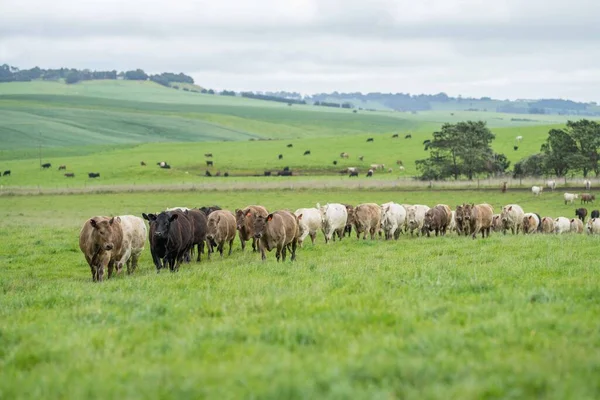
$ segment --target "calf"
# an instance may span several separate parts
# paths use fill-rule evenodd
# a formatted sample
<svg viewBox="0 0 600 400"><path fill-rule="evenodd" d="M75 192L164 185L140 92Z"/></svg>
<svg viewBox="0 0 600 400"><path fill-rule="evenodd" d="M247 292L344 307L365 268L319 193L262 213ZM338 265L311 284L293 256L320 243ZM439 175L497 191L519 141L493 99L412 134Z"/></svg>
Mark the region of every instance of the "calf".
<svg viewBox="0 0 600 400"><path fill-rule="evenodd" d="M254 221L256 217L261 216L265 217L269 214L265 207L258 205L250 205L242 209L235 209L236 225L241 244L242 250L243 252L245 249L246 241L252 240L252 246L253 252L257 252L256 246L257 240L254 236Z"/></svg>
<svg viewBox="0 0 600 400"><path fill-rule="evenodd" d="M265 249L269 252L276 247L276 258L279 263L280 257L284 262L286 259L286 249L291 244L291 259L293 262L296 258L296 250L299 237L299 229L296 216L287 211L280 210L265 216L258 216L255 220L254 230L256 239L259 239L259 244L262 260L266 259Z"/></svg>
<svg viewBox="0 0 600 400"><path fill-rule="evenodd" d="M158 273L163 268L168 266L171 272L177 271L184 258L189 255L193 245L193 238L192 225L189 219L185 213L179 210L172 211L164 211L159 214L141 214L150 223L149 238L153 260Z"/></svg>
<svg viewBox="0 0 600 400"><path fill-rule="evenodd" d="M584 222L588 212L586 208L579 208L575 210L575 215L583 222Z"/></svg>
<svg viewBox="0 0 600 400"><path fill-rule="evenodd" d="M211 175L210 171L206 170L205 172L205 176L208 177L212 177L212 173Z"/></svg>
<svg viewBox="0 0 600 400"><path fill-rule="evenodd" d="M501 214L494 214L492 218L492 231L496 232L500 232L503 230L503 226L501 216Z"/></svg>
<svg viewBox="0 0 600 400"><path fill-rule="evenodd" d="M336 234L341 241L348 219L348 211L345 205L337 203L329 203L322 207L318 203L316 208L320 211L322 219L322 229L325 239L326 244L331 240L335 241Z"/></svg>
<svg viewBox="0 0 600 400"><path fill-rule="evenodd" d="M423 228L429 238L430 236L430 232L435 230L435 235L438 236L438 234L445 235L448 224L448 216L447 211L441 204L430 209L426 212L424 217Z"/></svg>
<svg viewBox="0 0 600 400"><path fill-rule="evenodd" d="M288 144L287 146L288 148L292 148L293 146L293 144Z"/></svg>
<svg viewBox="0 0 600 400"><path fill-rule="evenodd" d="M554 220L550 217L543 217L541 223L542 229L542 233L548 234L553 233L554 233Z"/></svg>
<svg viewBox="0 0 600 400"><path fill-rule="evenodd" d="M91 270L92 277L94 282L99 282L103 280L105 268L108 268L108 279L112 276L114 265L120 261L122 254L123 233L119 217L110 217L97 216L87 220L84 224L80 232L79 241L79 246Z"/></svg>
<svg viewBox="0 0 600 400"><path fill-rule="evenodd" d="M75 174L73 173L65 173L64 176L68 178L76 177L75 176Z"/></svg>
<svg viewBox="0 0 600 400"><path fill-rule="evenodd" d="M171 166L169 164L165 163L159 166L161 167L159 168L164 169L171 169Z"/></svg>
<svg viewBox="0 0 600 400"><path fill-rule="evenodd" d="M236 218L230 211L224 210L215 210L208 217L208 227L207 238L211 243L212 246L216 246L222 258L225 243L229 243L229 250L228 255L231 255L233 242L236 234Z"/></svg>
<svg viewBox="0 0 600 400"><path fill-rule="evenodd" d="M349 154L345 152L341 152L343 153L340 153L340 157L343 158L347 158L345 159L349 158Z"/></svg>
<svg viewBox="0 0 600 400"><path fill-rule="evenodd" d="M60 165L58 168L59 172L61 170L66 170L66 165Z"/></svg>
<svg viewBox="0 0 600 400"><path fill-rule="evenodd" d="M322 220L320 211L316 208L300 208L293 213L297 217L297 221L299 226L299 233L298 244L302 247L304 241L307 236L310 236L313 246L315 240L317 231L322 228Z"/></svg>
<svg viewBox="0 0 600 400"><path fill-rule="evenodd" d="M584 226L582 220L575 218L574 218L570 220L570 232L573 233L583 233L584 230Z"/></svg>
<svg viewBox="0 0 600 400"><path fill-rule="evenodd" d="M44 163L43 165L42 163L42 168L45 169L47 169L51 167L51 163Z"/></svg>
<svg viewBox="0 0 600 400"><path fill-rule="evenodd" d="M142 166L146 166L146 163L143 161L141 161L140 164Z"/></svg>
<svg viewBox="0 0 600 400"><path fill-rule="evenodd" d="M556 189L556 181L554 180L549 180L546 182L546 186L553 191Z"/></svg>
<svg viewBox="0 0 600 400"><path fill-rule="evenodd" d="M470 226L472 238L475 239L477 234L481 231L482 238L489 237L489 235L491 228L493 212L493 208L488 204L481 204L475 205L471 204L466 206L465 213L465 219Z"/></svg>
<svg viewBox="0 0 600 400"><path fill-rule="evenodd" d="M360 235L363 234L363 239L366 239L367 232L369 232L371 240L375 239L375 235L379 229L381 222L381 208L378 204L372 203L364 203L366 204L361 204L355 207L354 212L354 224L357 236L357 239L360 239Z"/></svg>

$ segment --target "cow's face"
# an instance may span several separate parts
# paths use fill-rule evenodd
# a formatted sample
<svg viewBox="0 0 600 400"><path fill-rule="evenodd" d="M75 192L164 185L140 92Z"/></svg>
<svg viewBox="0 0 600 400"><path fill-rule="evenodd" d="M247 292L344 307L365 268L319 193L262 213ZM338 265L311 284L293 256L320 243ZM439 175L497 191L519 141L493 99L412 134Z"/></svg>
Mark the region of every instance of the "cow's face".
<svg viewBox="0 0 600 400"><path fill-rule="evenodd" d="M236 225L238 230L241 230L245 225L246 219L245 221L246 216L243 210L237 209L236 212Z"/></svg>
<svg viewBox="0 0 600 400"><path fill-rule="evenodd" d="M114 217L110 219L104 219L100 220L92 219L89 221L94 229L94 240L103 250L108 251L112 250L114 247L114 229L115 219Z"/></svg>
<svg viewBox="0 0 600 400"><path fill-rule="evenodd" d="M434 215L433 210L428 210L425 214L424 218L424 222L423 226L426 228L430 228L433 224Z"/></svg>
<svg viewBox="0 0 600 400"><path fill-rule="evenodd" d="M155 222L156 226L154 233L155 237L160 238L167 238L168 236L171 222L172 222L178 218L178 214L169 212L161 212L156 218Z"/></svg>
<svg viewBox="0 0 600 400"><path fill-rule="evenodd" d="M212 241L216 237L217 233L218 225L220 220L220 216L211 218L208 219L207 228L207 238Z"/></svg>
<svg viewBox="0 0 600 400"><path fill-rule="evenodd" d="M470 223L472 219L473 216L472 215L473 205L465 205L463 209L463 218L465 223Z"/></svg>
<svg viewBox="0 0 600 400"><path fill-rule="evenodd" d="M267 227L268 222L272 220L274 214L270 214L266 217L260 216L256 216L254 222L254 237L258 239L262 237L265 234Z"/></svg>

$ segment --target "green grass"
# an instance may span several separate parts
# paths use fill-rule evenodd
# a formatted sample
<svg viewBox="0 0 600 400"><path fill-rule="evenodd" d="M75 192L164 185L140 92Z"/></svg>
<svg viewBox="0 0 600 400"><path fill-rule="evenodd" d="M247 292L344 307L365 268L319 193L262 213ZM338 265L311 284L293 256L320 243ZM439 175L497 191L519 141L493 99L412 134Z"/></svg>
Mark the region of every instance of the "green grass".
<svg viewBox="0 0 600 400"><path fill-rule="evenodd" d="M458 191L397 193L393 191L311 191L179 192L140 194L0 197L0 306L0 398L202 398L462 398L563 398L594 399L600 395L597 377L600 360L598 329L600 291L597 269L593 262L600 238L580 235L514 237L495 235L484 241L450 235L443 238L412 238L405 236L393 242L346 240L326 246L320 233L317 244L299 250L297 263L276 264L272 252L264 264L255 253L241 253L237 239L232 256L183 266L178 274L155 273L147 248L136 273L94 285L77 243L79 228L89 216L157 211L168 206L217 204L230 209L252 203L265 204L270 210L338 201L355 204L366 201L434 204L487 201L495 207L517 201L527 210L550 216L571 215L573 207L563 205L559 193L536 198L517 193L506 194Z"/></svg>

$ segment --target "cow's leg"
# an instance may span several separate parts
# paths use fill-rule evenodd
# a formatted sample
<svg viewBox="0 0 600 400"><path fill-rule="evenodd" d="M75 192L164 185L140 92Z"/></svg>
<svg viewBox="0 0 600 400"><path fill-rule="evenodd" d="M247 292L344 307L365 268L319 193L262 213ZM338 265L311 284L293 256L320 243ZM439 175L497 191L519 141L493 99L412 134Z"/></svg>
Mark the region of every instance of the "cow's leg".
<svg viewBox="0 0 600 400"><path fill-rule="evenodd" d="M221 257L223 257L223 254L225 241L221 241L218 245L217 249Z"/></svg>
<svg viewBox="0 0 600 400"><path fill-rule="evenodd" d="M252 246L253 252L256 252L257 251L256 244L257 241L256 238L253 237L252 240Z"/></svg>
<svg viewBox="0 0 600 400"><path fill-rule="evenodd" d="M261 258L263 261L266 260L266 256L263 242L260 240L258 241L259 249L261 254Z"/></svg>
<svg viewBox="0 0 600 400"><path fill-rule="evenodd" d="M282 253L281 251L282 257L282 262L285 262L287 254L287 249L289 245L289 244L287 245L282 247Z"/></svg>
<svg viewBox="0 0 600 400"><path fill-rule="evenodd" d="M312 245L314 245L316 237L316 232L311 232L309 235L311 239Z"/></svg>
<svg viewBox="0 0 600 400"><path fill-rule="evenodd" d="M240 231L240 240L242 251L243 253L245 250L246 243L245 241L242 237ZM254 245L254 242L253 243Z"/></svg>
<svg viewBox="0 0 600 400"><path fill-rule="evenodd" d="M297 241L295 238L292 243L291 260L291 261L295 261L296 259Z"/></svg>
<svg viewBox="0 0 600 400"><path fill-rule="evenodd" d="M232 252L232 247L234 240L235 239L231 239L229 242L229 250L228 255L231 256Z"/></svg>
<svg viewBox="0 0 600 400"><path fill-rule="evenodd" d="M282 251L284 251L282 244L278 244L276 250L276 256L277 262L279 262L282 255Z"/></svg>

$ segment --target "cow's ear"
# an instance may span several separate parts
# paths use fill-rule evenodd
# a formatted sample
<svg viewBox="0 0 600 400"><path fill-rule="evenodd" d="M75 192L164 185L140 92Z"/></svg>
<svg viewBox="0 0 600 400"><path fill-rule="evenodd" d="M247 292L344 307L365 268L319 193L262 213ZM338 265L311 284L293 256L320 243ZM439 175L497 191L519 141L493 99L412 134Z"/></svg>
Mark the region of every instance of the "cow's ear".
<svg viewBox="0 0 600 400"><path fill-rule="evenodd" d="M508 209L508 211L511 211L512 210L512 206L511 205Z"/></svg>
<svg viewBox="0 0 600 400"><path fill-rule="evenodd" d="M171 222L177 219L178 219L178 215L179 214L175 213L171 215L169 219L169 222Z"/></svg>
<svg viewBox="0 0 600 400"><path fill-rule="evenodd" d="M148 215L146 213L142 213L142 216L144 219L149 221L150 220Z"/></svg>
<svg viewBox="0 0 600 400"><path fill-rule="evenodd" d="M118 215L116 218L116 221L120 223L121 221L121 219Z"/></svg>
<svg viewBox="0 0 600 400"><path fill-rule="evenodd" d="M574 218L569 221L572 223L574 222Z"/></svg>
<svg viewBox="0 0 600 400"><path fill-rule="evenodd" d="M90 222L90 224L93 226L91 227L97 228L97 221L95 219L91 219Z"/></svg>
<svg viewBox="0 0 600 400"><path fill-rule="evenodd" d="M109 220L109 224L112 225L113 225L113 224L115 221L115 217L113 217Z"/></svg>
<svg viewBox="0 0 600 400"><path fill-rule="evenodd" d="M156 215L151 213L151 214L148 215L150 221L154 221L158 218L157 217Z"/></svg>
<svg viewBox="0 0 600 400"><path fill-rule="evenodd" d="M267 217L267 221L271 221L273 218L273 214L269 214Z"/></svg>
<svg viewBox="0 0 600 400"><path fill-rule="evenodd" d="M236 209L235 212L236 215L242 213L242 210L238 209Z"/></svg>
<svg viewBox="0 0 600 400"><path fill-rule="evenodd" d="M302 219L303 215L304 214L301 214L297 216L297 219L300 220Z"/></svg>
<svg viewBox="0 0 600 400"><path fill-rule="evenodd" d="M246 214L247 218L248 217L252 215L251 211L248 211Z"/></svg>

